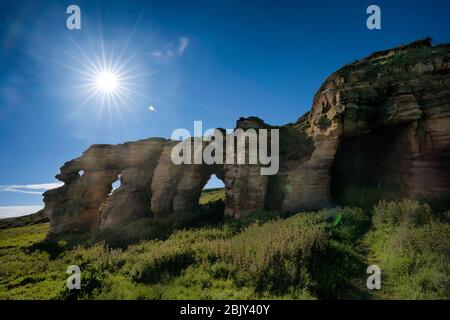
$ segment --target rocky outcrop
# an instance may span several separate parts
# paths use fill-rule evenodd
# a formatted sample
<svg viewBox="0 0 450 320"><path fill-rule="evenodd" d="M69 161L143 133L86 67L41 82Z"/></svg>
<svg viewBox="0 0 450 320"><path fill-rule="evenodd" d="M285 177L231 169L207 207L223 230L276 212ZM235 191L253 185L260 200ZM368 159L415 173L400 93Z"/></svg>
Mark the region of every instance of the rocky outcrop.
<svg viewBox="0 0 450 320"><path fill-rule="evenodd" d="M450 195L450 45L432 47L428 39L388 51L377 53L359 62L341 69L322 87L321 92L339 90L335 104L331 109L342 110L337 113L337 126L341 126L340 149L335 161L336 189L351 185L357 188L369 187L397 194L398 197L406 197L449 204ZM319 98L328 95L319 92Z"/></svg>
<svg viewBox="0 0 450 320"><path fill-rule="evenodd" d="M408 45L376 53L362 60L342 68L328 78L316 94L310 111L294 123L279 127L271 126L256 117L238 119L236 128L245 129L280 129L280 168L278 174L271 176L260 175L260 164L245 165L231 164L222 165L192 164L175 165L169 157L176 142L157 138L116 145L94 145L80 157L65 164L57 178L65 183L63 187L45 192L45 214L51 218L50 236L68 232L82 232L122 225L144 217L163 215L192 210L197 206L202 189L213 174L224 181L226 194L225 213L236 218L255 211L266 210L292 211L318 209L333 203L347 188L381 190L403 197L441 201L448 204L450 188L450 45L433 46L428 39ZM112 192L112 183L119 178L121 187ZM208 146L209 141L200 141L201 148Z"/></svg>
<svg viewBox="0 0 450 320"><path fill-rule="evenodd" d="M146 205L151 199L150 183L161 152L166 142L164 139L150 139L141 141L114 146L110 145L92 145L81 157L68 162L61 168L61 173L55 177L65 183L62 187L47 191L44 197L45 206L44 210L51 220L50 235L66 232L82 232L129 222L147 216L150 212L150 208ZM112 184L120 178L122 186L112 194Z"/></svg>

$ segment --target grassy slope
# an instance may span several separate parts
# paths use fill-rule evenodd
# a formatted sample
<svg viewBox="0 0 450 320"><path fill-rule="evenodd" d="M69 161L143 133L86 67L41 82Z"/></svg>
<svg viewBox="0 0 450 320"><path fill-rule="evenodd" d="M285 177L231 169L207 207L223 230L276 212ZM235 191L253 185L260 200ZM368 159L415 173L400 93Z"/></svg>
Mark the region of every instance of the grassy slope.
<svg viewBox="0 0 450 320"><path fill-rule="evenodd" d="M318 213L304 213L280 217L274 214L261 213L237 222L226 220L216 226L176 231L166 239L145 241L120 249L113 249L102 243L83 248L78 247L61 251L47 251L31 246L30 242L43 240L48 224L0 230L0 299L61 299L65 298L106 299L231 299L275 298L280 299L363 298L449 298L449 247L450 227L447 215L435 216L428 207L411 202L393 203L382 203L374 209L372 227L369 216L360 209L338 209L324 210ZM378 264L382 270L382 290L370 294L365 287L366 269L369 264ZM66 267L72 264L80 265L82 272L82 291L69 291L65 288Z"/></svg>
<svg viewBox="0 0 450 320"><path fill-rule="evenodd" d="M50 223L39 223L33 225L22 227L18 227L8 228L0 231L0 248L26 247L30 246L34 243L40 241L44 239Z"/></svg>
<svg viewBox="0 0 450 320"><path fill-rule="evenodd" d="M0 219L0 230L17 227L22 227L40 223L44 223L49 222L48 218L44 216L44 215L42 210L36 213L24 216L12 218Z"/></svg>
<svg viewBox="0 0 450 320"><path fill-rule="evenodd" d="M203 190L202 194L199 200L199 204L202 205L207 204L210 202L214 202L220 200L224 200L225 198L225 190L222 188L214 188L216 189L211 189Z"/></svg>
<svg viewBox="0 0 450 320"><path fill-rule="evenodd" d="M372 230L365 236L364 243L370 250L368 260L369 264L378 264L382 269L382 276L383 284L381 290L375 292L374 298L385 299L450 299L450 213L434 214L428 205L423 205L407 200L400 202L389 202L381 201L374 209Z"/></svg>

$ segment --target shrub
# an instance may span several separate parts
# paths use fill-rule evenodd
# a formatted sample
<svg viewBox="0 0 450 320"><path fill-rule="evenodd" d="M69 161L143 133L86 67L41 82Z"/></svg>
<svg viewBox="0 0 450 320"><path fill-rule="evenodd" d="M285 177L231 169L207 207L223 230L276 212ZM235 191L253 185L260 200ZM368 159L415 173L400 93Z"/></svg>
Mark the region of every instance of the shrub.
<svg viewBox="0 0 450 320"><path fill-rule="evenodd" d="M383 200L379 202L379 204L374 207L374 224L387 224L391 226L397 226L403 223L408 225L419 226L431 221L439 216L434 215L429 205L425 204L420 204L419 202L405 199L405 200L399 202L391 201L390 202Z"/></svg>
<svg viewBox="0 0 450 320"><path fill-rule="evenodd" d="M327 115L324 114L323 113L317 121L317 124L320 129L322 130L326 130L332 124L331 120L328 119Z"/></svg>
<svg viewBox="0 0 450 320"><path fill-rule="evenodd" d="M288 160L298 160L310 155L314 149L314 142L308 135L305 131L298 126L294 125L289 126L273 127L275 129L280 129L279 134L280 148L279 153L281 158Z"/></svg>
<svg viewBox="0 0 450 320"><path fill-rule="evenodd" d="M147 235L159 235L160 239L138 241L122 248L115 248L105 242L71 248L63 243L56 243L52 254L37 246L30 247L24 242L7 240L18 245L0 248L0 299L267 299L271 299L404 298L409 299L448 298L450 294L449 268L450 256L450 228L448 212L440 215L433 214L427 205L412 201L390 202L382 201L374 209L372 228L369 232L371 217L359 208L337 208L298 214L259 212L237 221L225 219L220 223L194 228L187 227L194 220L171 216L159 221L152 230L149 225L141 226ZM382 289L369 297L365 283L367 278L366 269L369 264L378 264L382 270ZM66 289L67 267L73 264L81 267L82 291L70 291ZM22 229L14 231L18 240L25 236ZM37 242L43 233L32 233ZM7 230L0 230L0 239L6 235Z"/></svg>
<svg viewBox="0 0 450 320"><path fill-rule="evenodd" d="M383 275L382 290L374 297L386 299L440 299L450 297L450 245L450 225L444 214L433 213L428 205L408 200L398 202L389 202L383 201L374 207L374 214L373 218L375 229L368 234L365 241L371 252L369 263L379 264Z"/></svg>
<svg viewBox="0 0 450 320"><path fill-rule="evenodd" d="M358 207L368 211L372 209L374 205L378 204L382 200L388 200L392 201L397 200L399 196L396 191L388 188L382 188L362 186L346 186L336 190L335 199L338 203L342 205L354 207Z"/></svg>
<svg viewBox="0 0 450 320"><path fill-rule="evenodd" d="M369 215L359 208L353 208L346 207L342 208L339 208L323 211L328 215L331 226L331 232L333 239L343 242L347 242L353 244L361 238L367 231L371 223Z"/></svg>

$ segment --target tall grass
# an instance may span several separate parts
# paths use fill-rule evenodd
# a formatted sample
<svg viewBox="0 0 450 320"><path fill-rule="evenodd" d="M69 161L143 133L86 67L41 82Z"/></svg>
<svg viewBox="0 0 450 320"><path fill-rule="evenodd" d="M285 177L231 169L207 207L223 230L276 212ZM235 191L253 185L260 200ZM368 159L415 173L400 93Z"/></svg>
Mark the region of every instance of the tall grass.
<svg viewBox="0 0 450 320"><path fill-rule="evenodd" d="M426 205L411 201L391 202L383 201L373 208L373 214L357 208L337 208L292 215L262 212L239 220L225 220L201 227L193 227L195 220L175 223L174 217L161 236L117 246L117 236L91 244L84 242L82 246L69 246L67 242L56 243L60 250L53 251L43 246L30 246L27 232L23 230L0 230L0 299L267 299L362 299L369 298L444 299L449 297L449 248L450 232L448 213L437 215ZM369 264L378 264L382 271L382 289L374 294L365 287L366 269ZM66 287L68 265L77 265L81 267L82 289L69 291ZM36 242L41 239L47 225L36 225L42 233L34 233Z"/></svg>
<svg viewBox="0 0 450 320"><path fill-rule="evenodd" d="M448 214L433 213L428 205L409 200L398 202L390 202L382 201L375 207L373 217L374 229L368 235L365 241L371 249L371 256L369 260L379 265L382 271L383 277L382 290L374 296L379 298L400 299L450 299L450 227Z"/></svg>

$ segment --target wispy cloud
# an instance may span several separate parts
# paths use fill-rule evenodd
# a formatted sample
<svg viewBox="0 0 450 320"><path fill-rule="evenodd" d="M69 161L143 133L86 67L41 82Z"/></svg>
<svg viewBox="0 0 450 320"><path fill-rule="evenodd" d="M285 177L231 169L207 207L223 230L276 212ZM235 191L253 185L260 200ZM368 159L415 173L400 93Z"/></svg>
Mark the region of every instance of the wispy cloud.
<svg viewBox="0 0 450 320"><path fill-rule="evenodd" d="M184 36L179 38L176 45L175 46L172 42L168 44L167 48L161 50L155 50L150 53L150 55L161 60L165 61L169 61L177 57L181 57L189 46L190 40L188 37L184 37Z"/></svg>
<svg viewBox="0 0 450 320"><path fill-rule="evenodd" d="M12 192L30 194L39 194L39 195L48 190L51 189L57 188L63 185L62 181L55 183L44 183L40 184L18 185L0 185L0 192Z"/></svg>
<svg viewBox="0 0 450 320"><path fill-rule="evenodd" d="M187 48L189 44L190 41L189 38L185 37L181 37L179 40L178 50L178 54L181 55L182 55Z"/></svg>
<svg viewBox="0 0 450 320"><path fill-rule="evenodd" d="M44 205L38 205L30 206L32 205L28 206L0 206L0 219L7 218L17 217L26 215L31 214L37 212L42 209L43 209Z"/></svg>

